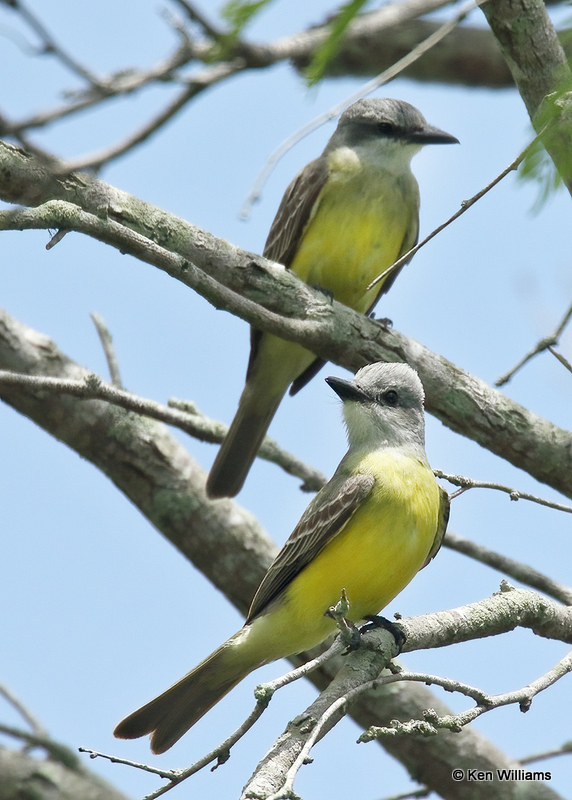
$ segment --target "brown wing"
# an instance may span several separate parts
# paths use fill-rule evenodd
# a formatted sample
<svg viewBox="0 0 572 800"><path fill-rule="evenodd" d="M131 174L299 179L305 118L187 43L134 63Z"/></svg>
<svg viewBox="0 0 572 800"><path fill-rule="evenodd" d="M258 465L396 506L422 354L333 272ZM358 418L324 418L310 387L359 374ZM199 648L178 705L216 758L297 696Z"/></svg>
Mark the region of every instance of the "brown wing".
<svg viewBox="0 0 572 800"><path fill-rule="evenodd" d="M427 566L430 562L437 554L441 546L446 530L449 518L450 508L450 502L448 493L440 487L440 492L441 498L439 512L439 522L437 532L430 551L423 567Z"/></svg>
<svg viewBox="0 0 572 800"><path fill-rule="evenodd" d="M355 512L359 508L370 493L375 481L372 475L358 474L335 481L335 477L316 497L306 510L296 527L264 577L256 593L249 611L247 623L260 613L269 603L282 592L285 588L344 527Z"/></svg>
<svg viewBox="0 0 572 800"><path fill-rule="evenodd" d="M303 232L311 217L313 207L326 181L328 174L328 167L325 159L319 158L306 165L296 176L287 188L285 192L271 227L264 247L263 256L289 268L294 258Z"/></svg>
<svg viewBox="0 0 572 800"><path fill-rule="evenodd" d="M264 257L277 262L289 268L293 260L303 233L311 217L314 206L328 176L327 160L319 158L305 166L296 176L287 188L270 229L263 252ZM248 377L256 354L261 331L251 328L251 350L247 373Z"/></svg>

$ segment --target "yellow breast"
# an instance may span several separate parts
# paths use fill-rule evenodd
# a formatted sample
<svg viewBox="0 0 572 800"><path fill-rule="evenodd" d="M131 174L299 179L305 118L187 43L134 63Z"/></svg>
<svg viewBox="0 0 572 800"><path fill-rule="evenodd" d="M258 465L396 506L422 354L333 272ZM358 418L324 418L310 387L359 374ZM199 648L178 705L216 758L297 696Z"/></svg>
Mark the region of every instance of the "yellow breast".
<svg viewBox="0 0 572 800"><path fill-rule="evenodd" d="M379 285L367 294L365 287L414 243L417 235L418 201L417 185L412 175L400 176L378 168L369 168L343 161L336 165L317 201L314 213L306 228L291 267L305 282L330 290L337 300L363 313L372 305L380 289Z"/></svg>
<svg viewBox="0 0 572 800"><path fill-rule="evenodd" d="M426 464L397 450L388 450L363 457L355 468L375 476L376 483L369 497L344 528L288 586L280 603L268 613L255 621L262 635L272 640L272 649L279 655L305 650L318 644L335 629L334 623L322 614L340 599L342 589L346 590L350 604L349 618L357 622L380 611L405 587L424 564L438 529L440 500L439 489L432 472Z"/></svg>

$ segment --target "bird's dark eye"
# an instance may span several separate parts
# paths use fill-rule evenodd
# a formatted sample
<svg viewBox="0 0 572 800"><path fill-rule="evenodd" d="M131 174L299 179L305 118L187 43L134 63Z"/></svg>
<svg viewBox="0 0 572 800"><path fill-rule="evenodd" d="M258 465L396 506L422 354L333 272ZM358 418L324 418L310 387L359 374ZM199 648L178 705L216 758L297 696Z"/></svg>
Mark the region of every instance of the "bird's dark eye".
<svg viewBox="0 0 572 800"><path fill-rule="evenodd" d="M377 129L380 134L386 136L391 136L395 134L395 130L393 125L388 122L382 122L377 124Z"/></svg>
<svg viewBox="0 0 572 800"><path fill-rule="evenodd" d="M386 405L393 407L398 404L399 398L397 391L391 389L383 394L383 399Z"/></svg>

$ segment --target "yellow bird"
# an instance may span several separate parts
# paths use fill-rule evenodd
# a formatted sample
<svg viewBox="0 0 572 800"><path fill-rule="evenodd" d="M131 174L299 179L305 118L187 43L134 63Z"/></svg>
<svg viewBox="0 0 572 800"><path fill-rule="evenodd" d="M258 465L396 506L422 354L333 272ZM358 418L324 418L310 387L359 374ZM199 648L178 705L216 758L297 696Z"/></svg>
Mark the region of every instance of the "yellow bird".
<svg viewBox="0 0 572 800"><path fill-rule="evenodd" d="M447 493L439 487L427 461L424 446L423 388L417 374L406 364L375 363L359 370L352 382L332 377L326 380L342 400L349 447L332 478L314 498L263 579L255 595L245 625L175 685L124 719L115 730L116 737L130 739L150 734L152 751L159 754L168 749L231 689L258 666L317 646L335 631L335 622L324 614L346 592L349 602L349 620L359 622L384 608L438 552L446 527L449 507Z"/></svg>
<svg viewBox="0 0 572 800"><path fill-rule="evenodd" d="M384 280L367 292L366 286L417 243L419 224L419 189L410 167L411 158L426 144L458 143L456 138L428 124L420 112L408 103L392 99L358 100L342 114L337 128L320 157L304 167L287 188L271 228L264 250L264 256L293 270L303 281L331 293L335 299L362 313L370 313L379 297L391 287L398 271L391 271ZM298 345L253 329L251 333L251 349L246 381L237 412L213 465L207 483L207 494L213 498L236 495L240 490L273 417L287 389L294 394L316 374L323 364L314 354Z"/></svg>

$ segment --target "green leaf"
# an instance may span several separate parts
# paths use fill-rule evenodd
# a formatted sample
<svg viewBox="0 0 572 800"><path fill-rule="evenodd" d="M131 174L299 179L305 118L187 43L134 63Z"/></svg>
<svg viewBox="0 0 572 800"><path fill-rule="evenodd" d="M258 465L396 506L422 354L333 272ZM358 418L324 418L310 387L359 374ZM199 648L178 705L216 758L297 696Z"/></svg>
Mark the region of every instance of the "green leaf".
<svg viewBox="0 0 572 800"><path fill-rule="evenodd" d="M232 57L245 27L265 5L269 5L272 0L229 0L222 8L220 12L221 18L227 22L227 31L220 36L212 47L205 61L212 63L227 59Z"/></svg>
<svg viewBox="0 0 572 800"><path fill-rule="evenodd" d="M560 173L563 171L567 181L572 175L572 137L570 133L569 110L571 85L567 74L564 79L555 91L545 97L534 120L534 128L541 133L541 138L531 146L522 163L519 173L520 180L535 182L538 188L538 195L532 209L533 213L538 213L546 203L565 183ZM560 172L555 168L554 156Z"/></svg>
<svg viewBox="0 0 572 800"><path fill-rule="evenodd" d="M244 28L257 13L265 6L269 4L273 0L229 0L221 10L221 17L229 24L228 37L236 39Z"/></svg>
<svg viewBox="0 0 572 800"><path fill-rule="evenodd" d="M352 0L341 6L339 11L329 24L330 30L325 40L316 51L306 71L306 79L309 86L314 85L322 79L328 65L338 51L340 43L349 25L368 0Z"/></svg>
<svg viewBox="0 0 572 800"><path fill-rule="evenodd" d="M538 193L531 210L535 214L540 212L547 202L564 184L562 179L555 167L553 162L539 140L530 150L525 157L517 174L519 179L523 182L536 183Z"/></svg>

